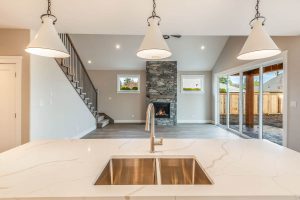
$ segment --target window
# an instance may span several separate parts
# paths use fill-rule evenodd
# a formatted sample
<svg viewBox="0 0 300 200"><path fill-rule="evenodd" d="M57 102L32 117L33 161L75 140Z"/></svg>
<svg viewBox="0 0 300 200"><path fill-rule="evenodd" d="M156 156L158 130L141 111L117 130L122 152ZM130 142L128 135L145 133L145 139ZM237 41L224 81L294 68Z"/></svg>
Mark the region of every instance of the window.
<svg viewBox="0 0 300 200"><path fill-rule="evenodd" d="M140 75L117 75L117 92L120 93L140 93Z"/></svg>
<svg viewBox="0 0 300 200"><path fill-rule="evenodd" d="M204 75L182 75L181 78L181 93L197 94L204 93Z"/></svg>

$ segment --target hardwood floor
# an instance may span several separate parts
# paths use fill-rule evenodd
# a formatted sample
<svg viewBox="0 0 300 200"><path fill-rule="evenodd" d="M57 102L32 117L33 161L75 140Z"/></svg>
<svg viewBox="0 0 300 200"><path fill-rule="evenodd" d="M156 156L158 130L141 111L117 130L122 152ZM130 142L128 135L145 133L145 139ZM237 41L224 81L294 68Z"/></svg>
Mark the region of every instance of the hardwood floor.
<svg viewBox="0 0 300 200"><path fill-rule="evenodd" d="M214 125L208 124L179 124L176 126L169 127L163 126L156 126L156 137L171 138L203 138L210 139L239 138L238 136L232 133ZM144 127L145 129L145 124L112 124L102 129L97 129L89 134L83 137L83 139L109 139L130 138L149 138L149 132L145 132Z"/></svg>

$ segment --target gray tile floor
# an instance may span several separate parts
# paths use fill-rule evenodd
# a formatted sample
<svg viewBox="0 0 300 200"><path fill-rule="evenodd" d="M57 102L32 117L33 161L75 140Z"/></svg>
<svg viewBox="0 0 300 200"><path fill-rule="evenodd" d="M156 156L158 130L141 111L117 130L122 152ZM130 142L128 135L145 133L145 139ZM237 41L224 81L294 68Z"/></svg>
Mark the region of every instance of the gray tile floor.
<svg viewBox="0 0 300 200"><path fill-rule="evenodd" d="M180 124L170 127L160 126L156 126L156 137L171 138L196 138L215 139L238 138L238 136L217 126L209 124ZM89 134L83 137L83 139L109 139L130 138L149 138L149 132L145 132L144 127L145 129L145 124L112 124L102 129L97 129Z"/></svg>

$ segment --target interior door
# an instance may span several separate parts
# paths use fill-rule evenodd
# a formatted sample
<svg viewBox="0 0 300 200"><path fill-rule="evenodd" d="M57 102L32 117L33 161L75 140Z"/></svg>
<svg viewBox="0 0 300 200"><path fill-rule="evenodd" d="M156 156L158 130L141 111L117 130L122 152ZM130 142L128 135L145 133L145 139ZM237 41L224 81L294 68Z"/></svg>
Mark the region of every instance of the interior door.
<svg viewBox="0 0 300 200"><path fill-rule="evenodd" d="M0 96L1 94L0 103L0 152L2 152L17 146L16 120L16 79L15 75L16 71L16 64L0 64Z"/></svg>

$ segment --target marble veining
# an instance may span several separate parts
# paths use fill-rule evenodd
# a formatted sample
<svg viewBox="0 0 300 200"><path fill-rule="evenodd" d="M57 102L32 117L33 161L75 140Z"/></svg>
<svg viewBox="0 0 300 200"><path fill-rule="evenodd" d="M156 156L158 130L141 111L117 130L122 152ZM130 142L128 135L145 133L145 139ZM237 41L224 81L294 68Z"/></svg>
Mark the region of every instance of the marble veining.
<svg viewBox="0 0 300 200"><path fill-rule="evenodd" d="M222 199L222 197L229 199L233 198L240 199L274 199L278 200L291 199L300 199L300 154L296 152L267 141L236 139L166 139L163 146L158 146L155 156L194 156L207 172L215 184L208 186L180 186L158 185L134 186L95 186L94 183L110 158L115 156L134 157L153 156L149 152L149 139L108 139L106 140L57 140L33 142L0 154L0 199L45 199L49 198L92 199L150 199L200 199Z"/></svg>

